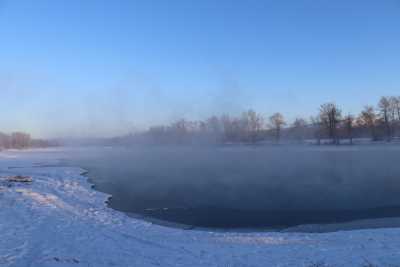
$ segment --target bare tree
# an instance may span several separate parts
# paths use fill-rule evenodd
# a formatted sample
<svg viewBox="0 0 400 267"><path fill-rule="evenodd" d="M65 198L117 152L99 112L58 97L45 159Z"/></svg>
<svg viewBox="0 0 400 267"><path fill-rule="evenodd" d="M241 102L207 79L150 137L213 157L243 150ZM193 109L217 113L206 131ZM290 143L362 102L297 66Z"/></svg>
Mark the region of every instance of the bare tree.
<svg viewBox="0 0 400 267"><path fill-rule="evenodd" d="M183 143L185 142L188 135L189 129L189 124L185 119L181 119L171 124L170 128L175 139L177 143Z"/></svg>
<svg viewBox="0 0 400 267"><path fill-rule="evenodd" d="M261 115L252 110L248 110L248 111L243 113L242 116L242 121L244 133L246 141L251 141L249 142L255 143L256 142L259 135L260 130L262 129L263 119Z"/></svg>
<svg viewBox="0 0 400 267"><path fill-rule="evenodd" d="M168 134L168 128L164 126L153 126L148 129L148 134L151 140L151 142L158 143L156 144L162 143L168 141L164 139L166 139Z"/></svg>
<svg viewBox="0 0 400 267"><path fill-rule="evenodd" d="M224 142L233 142L238 140L239 131L238 130L238 122L233 118L232 118L228 115L222 115L221 118L221 123L223 127L223 136Z"/></svg>
<svg viewBox="0 0 400 267"><path fill-rule="evenodd" d="M346 134L346 135L349 140L351 145L353 144L353 137L354 127L355 119L353 115L349 114L344 118L344 121L343 121Z"/></svg>
<svg viewBox="0 0 400 267"><path fill-rule="evenodd" d="M207 130L213 133L217 134L221 132L222 130L222 126L220 121L218 117L214 116L213 116L208 119L207 118L206 124Z"/></svg>
<svg viewBox="0 0 400 267"><path fill-rule="evenodd" d="M397 108L398 104L400 109L400 102L397 97L392 96L388 98L389 104L389 113L391 117L394 121L397 120L398 115L397 112Z"/></svg>
<svg viewBox="0 0 400 267"><path fill-rule="evenodd" d="M322 105L321 104L319 117L322 124L326 129L328 133L329 138L331 139L334 144L339 144L339 142L337 134L337 126L341 119L341 111L336 104L332 103L327 103Z"/></svg>
<svg viewBox="0 0 400 267"><path fill-rule="evenodd" d="M22 132L15 132L10 135L0 132L0 151L3 149L8 149L12 148L21 149L25 149L31 147L37 147L35 148L43 147L58 146L59 142L40 139L32 139L30 135L30 134Z"/></svg>
<svg viewBox="0 0 400 267"><path fill-rule="evenodd" d="M281 137L281 131L283 126L287 124L286 123L284 117L281 113L274 113L269 119L271 127L275 132L275 137L277 142L279 142Z"/></svg>
<svg viewBox="0 0 400 267"><path fill-rule="evenodd" d="M307 122L305 119L301 118L296 118L292 125L292 130L294 134L296 140L299 142L303 141L303 140L305 137L305 131L307 126Z"/></svg>
<svg viewBox="0 0 400 267"><path fill-rule="evenodd" d="M0 150L3 149L7 149L11 148L11 139L9 135L5 134L0 132Z"/></svg>
<svg viewBox="0 0 400 267"><path fill-rule="evenodd" d="M32 137L28 134L21 132L15 132L11 134L11 144L13 148L16 148L21 149L26 148L30 146L31 138Z"/></svg>
<svg viewBox="0 0 400 267"><path fill-rule="evenodd" d="M376 129L377 121L377 115L373 106L366 106L359 116L357 120L358 125L366 127L370 132L372 140L376 141L378 138Z"/></svg>
<svg viewBox="0 0 400 267"><path fill-rule="evenodd" d="M400 122L400 97L397 97L393 96L389 98L391 115L393 120L392 127L392 135L396 134L397 129L398 130Z"/></svg>
<svg viewBox="0 0 400 267"><path fill-rule="evenodd" d="M221 121L217 116L213 116L209 118L208 118L205 123L206 127L206 130L212 140L216 143L220 142L222 138L223 130L223 126Z"/></svg>
<svg viewBox="0 0 400 267"><path fill-rule="evenodd" d="M397 117L396 120L400 120L400 96L398 97L391 97L390 100L393 107L393 110L396 116L394 117Z"/></svg>
<svg viewBox="0 0 400 267"><path fill-rule="evenodd" d="M323 132L323 127L319 116L315 116L317 117L310 117L311 125L313 126L314 130L314 136L317 140L317 145L321 145L322 134Z"/></svg>
<svg viewBox="0 0 400 267"><path fill-rule="evenodd" d="M385 133L387 141L391 141L392 137L392 121L394 120L393 115L394 115L394 111L392 111L392 106L390 101L388 97L382 97L379 102L378 106L380 111L380 115L385 129Z"/></svg>

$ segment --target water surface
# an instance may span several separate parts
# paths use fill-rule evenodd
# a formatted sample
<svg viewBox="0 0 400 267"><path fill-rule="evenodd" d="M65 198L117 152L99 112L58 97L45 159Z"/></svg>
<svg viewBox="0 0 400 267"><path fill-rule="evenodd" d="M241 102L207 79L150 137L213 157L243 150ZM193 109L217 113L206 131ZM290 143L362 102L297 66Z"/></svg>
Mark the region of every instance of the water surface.
<svg viewBox="0 0 400 267"><path fill-rule="evenodd" d="M70 164L78 165L88 170L90 179L94 184L96 189L113 195L108 205L115 209L153 219L200 227L223 228L281 228L303 224L347 222L360 219L394 217L400 216L400 147L385 145L365 146L320 147L290 146L187 146L142 146L121 148L109 147L72 150L67 158Z"/></svg>

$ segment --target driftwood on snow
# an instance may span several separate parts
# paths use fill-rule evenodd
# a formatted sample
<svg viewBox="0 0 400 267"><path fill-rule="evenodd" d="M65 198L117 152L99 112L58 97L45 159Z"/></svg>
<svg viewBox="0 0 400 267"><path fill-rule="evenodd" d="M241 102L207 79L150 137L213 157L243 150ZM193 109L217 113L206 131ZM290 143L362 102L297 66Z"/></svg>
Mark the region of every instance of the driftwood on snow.
<svg viewBox="0 0 400 267"><path fill-rule="evenodd" d="M19 183L29 183L33 182L33 181L32 177L28 176L24 176L19 175L15 176L10 176L6 178L6 181L10 182Z"/></svg>

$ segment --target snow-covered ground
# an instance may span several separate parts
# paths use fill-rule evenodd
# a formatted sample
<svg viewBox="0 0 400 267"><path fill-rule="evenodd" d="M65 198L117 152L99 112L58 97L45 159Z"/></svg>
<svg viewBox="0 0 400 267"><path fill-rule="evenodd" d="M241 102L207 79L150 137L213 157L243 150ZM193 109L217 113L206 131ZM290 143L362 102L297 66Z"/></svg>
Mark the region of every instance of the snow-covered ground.
<svg viewBox="0 0 400 267"><path fill-rule="evenodd" d="M0 266L34 267L59 266L198 266L264 266L367 266L367 262L379 266L400 266L400 229L386 229L353 231L318 234L294 233L219 233L173 229L134 219L107 207L105 203L108 195L92 190L91 186L81 174L84 170L79 168L61 167L53 167L57 161L52 153L32 151L19 152L15 151L2 151L0 155L0 210ZM33 177L33 182L29 184L10 183L4 178L16 175L27 175Z"/></svg>

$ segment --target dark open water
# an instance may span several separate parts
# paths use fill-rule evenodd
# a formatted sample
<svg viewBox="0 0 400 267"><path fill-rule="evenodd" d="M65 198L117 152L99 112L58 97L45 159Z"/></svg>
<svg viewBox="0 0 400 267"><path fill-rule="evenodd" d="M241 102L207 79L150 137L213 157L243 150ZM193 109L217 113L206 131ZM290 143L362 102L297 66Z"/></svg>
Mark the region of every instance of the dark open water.
<svg viewBox="0 0 400 267"><path fill-rule="evenodd" d="M95 148L71 150L67 156L69 164L81 166L89 171L89 177L96 189L113 195L109 204L111 208L149 218L200 227L223 228L281 228L303 224L326 223L335 223L369 218L400 217L400 146L379 145L379 146L341 147L276 147L272 146L254 147L239 146L215 147L141 147L119 148Z"/></svg>

